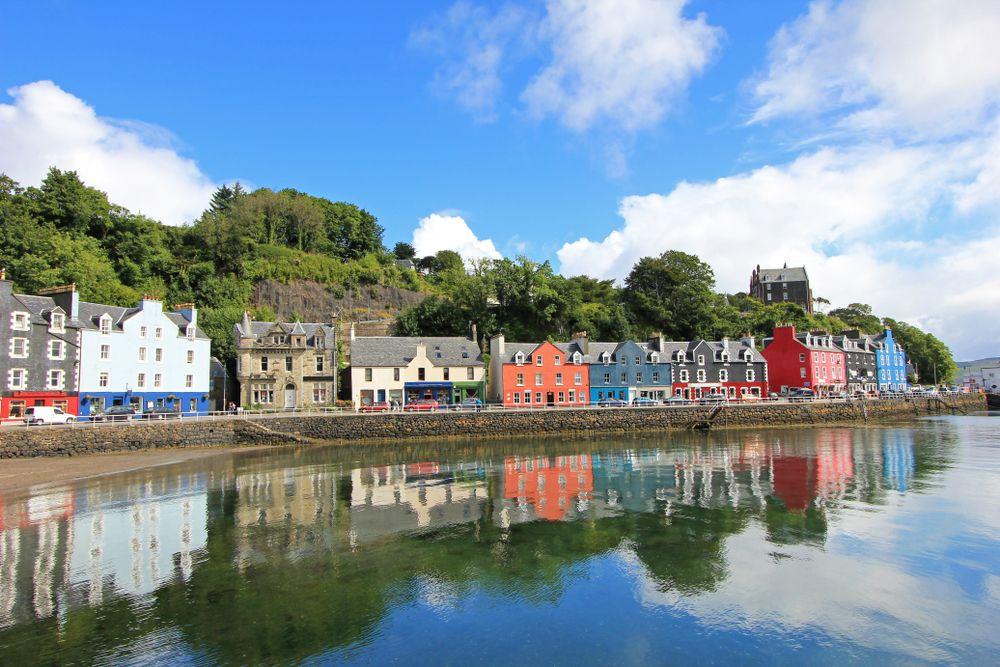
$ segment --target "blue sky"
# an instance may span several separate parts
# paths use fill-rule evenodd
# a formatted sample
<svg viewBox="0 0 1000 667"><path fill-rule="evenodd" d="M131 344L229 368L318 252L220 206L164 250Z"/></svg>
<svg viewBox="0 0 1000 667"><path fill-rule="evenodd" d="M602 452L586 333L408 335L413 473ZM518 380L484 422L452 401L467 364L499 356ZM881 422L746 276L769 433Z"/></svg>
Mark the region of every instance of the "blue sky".
<svg viewBox="0 0 1000 667"><path fill-rule="evenodd" d="M236 179L256 186L289 187L364 206L381 218L388 242L416 240L425 251L450 246L469 256L524 253L570 272L621 278L638 257L672 248L698 253L715 267L721 290L743 290L754 264L806 264L817 292L836 304L866 300L882 313L933 329L963 357L1000 353L1000 300L996 274L981 276L1000 246L997 191L1000 184L1000 52L991 31L1000 26L998 4L968 0L957 13L941 2L901 9L887 0L747 3L665 0L526 1L502 3L231 3L100 3L32 2L6 6L0 35L0 168L25 183L37 182L48 162L72 169L130 207L177 225L193 218L212 186ZM963 294L916 288L931 274L963 285Z"/></svg>

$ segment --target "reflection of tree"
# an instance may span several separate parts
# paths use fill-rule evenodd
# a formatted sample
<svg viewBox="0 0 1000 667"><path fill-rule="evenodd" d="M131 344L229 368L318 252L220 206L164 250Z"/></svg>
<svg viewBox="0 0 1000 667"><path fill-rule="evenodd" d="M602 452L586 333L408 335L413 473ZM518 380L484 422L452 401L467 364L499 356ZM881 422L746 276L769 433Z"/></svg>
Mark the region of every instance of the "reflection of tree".
<svg viewBox="0 0 1000 667"><path fill-rule="evenodd" d="M781 499L769 498L765 508L764 517L768 539L777 544L806 544L821 545L825 542L827 533L827 520L825 510L814 505L810 505L804 509L789 510Z"/></svg>

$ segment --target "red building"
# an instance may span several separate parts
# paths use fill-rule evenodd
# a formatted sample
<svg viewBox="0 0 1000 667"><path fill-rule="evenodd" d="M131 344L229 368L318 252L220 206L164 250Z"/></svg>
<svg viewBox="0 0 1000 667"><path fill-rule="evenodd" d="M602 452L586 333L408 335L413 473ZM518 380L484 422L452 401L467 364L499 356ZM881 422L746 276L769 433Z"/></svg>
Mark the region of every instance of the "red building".
<svg viewBox="0 0 1000 667"><path fill-rule="evenodd" d="M491 339L491 352L488 397L491 402L501 402L506 406L517 407L566 406L585 406L589 399L589 365L585 359L585 353L577 341L561 343L544 342L540 344L524 343L505 343L502 334Z"/></svg>
<svg viewBox="0 0 1000 667"><path fill-rule="evenodd" d="M768 380L771 391L785 392L795 388L806 388L814 390L818 396L845 390L846 384L846 360L844 352L836 346L830 334L796 333L794 326L775 327L773 338L766 340L763 353L768 365Z"/></svg>
<svg viewBox="0 0 1000 667"><path fill-rule="evenodd" d="M561 456L550 459L546 457L510 457L505 460L504 492L506 497L533 505L537 518L553 521L564 519L573 499L582 495L589 496L593 491L593 476L592 461L588 454L571 456Z"/></svg>

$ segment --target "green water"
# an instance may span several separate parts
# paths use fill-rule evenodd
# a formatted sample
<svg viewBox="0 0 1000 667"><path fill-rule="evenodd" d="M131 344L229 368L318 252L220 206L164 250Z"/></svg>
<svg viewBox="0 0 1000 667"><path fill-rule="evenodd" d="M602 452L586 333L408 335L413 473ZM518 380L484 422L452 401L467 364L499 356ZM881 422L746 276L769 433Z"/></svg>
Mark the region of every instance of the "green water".
<svg viewBox="0 0 1000 667"><path fill-rule="evenodd" d="M979 416L932 419L899 426L481 442L357 448L334 447L250 452L111 476L0 500L0 661L4 664L283 664L294 663L433 664L866 663L997 663L1000 641L1000 418Z"/></svg>

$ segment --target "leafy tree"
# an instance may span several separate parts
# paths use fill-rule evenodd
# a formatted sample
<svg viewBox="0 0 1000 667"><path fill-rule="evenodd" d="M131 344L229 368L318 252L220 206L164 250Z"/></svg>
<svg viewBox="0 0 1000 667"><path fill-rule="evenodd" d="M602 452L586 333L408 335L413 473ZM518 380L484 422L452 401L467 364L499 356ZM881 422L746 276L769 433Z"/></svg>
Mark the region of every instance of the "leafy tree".
<svg viewBox="0 0 1000 667"><path fill-rule="evenodd" d="M829 315L838 318L844 322L851 328L857 329L865 333L874 334L881 332L882 328L881 322L878 317L874 315L871 306L861 303L852 303L846 307L834 309L829 312Z"/></svg>
<svg viewBox="0 0 1000 667"><path fill-rule="evenodd" d="M411 244L404 242L397 242L393 249L393 255L400 260L413 260L416 255L416 250Z"/></svg>
<svg viewBox="0 0 1000 667"><path fill-rule="evenodd" d="M913 365L917 375L916 380L925 383L947 383L953 381L958 369L950 349L934 335L906 323L886 318L885 325L892 329L894 338L906 351L908 359Z"/></svg>
<svg viewBox="0 0 1000 667"><path fill-rule="evenodd" d="M469 323L461 309L449 299L432 296L425 299L415 307L404 310L397 319L394 329L394 334L402 336L457 336L468 335L470 330Z"/></svg>
<svg viewBox="0 0 1000 667"><path fill-rule="evenodd" d="M714 300L714 274L712 268L695 256L678 251L667 251L660 256L642 258L633 268L626 280L626 301L634 323L639 330L650 331L657 330L672 338L679 339L691 339L709 335L713 325L712 310Z"/></svg>

